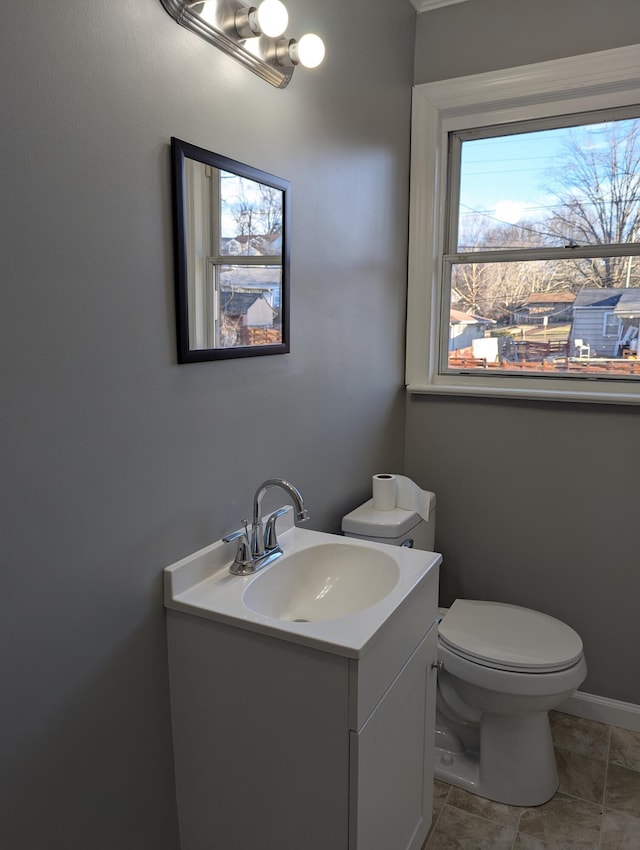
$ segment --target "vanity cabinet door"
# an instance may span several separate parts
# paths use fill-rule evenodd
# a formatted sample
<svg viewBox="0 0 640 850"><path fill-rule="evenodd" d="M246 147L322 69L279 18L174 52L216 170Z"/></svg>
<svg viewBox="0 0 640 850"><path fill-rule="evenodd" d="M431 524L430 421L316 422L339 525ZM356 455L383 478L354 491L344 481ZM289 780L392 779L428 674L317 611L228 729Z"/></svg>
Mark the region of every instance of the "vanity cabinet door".
<svg viewBox="0 0 640 850"><path fill-rule="evenodd" d="M433 786L433 760L436 680L433 666L437 652L437 628L432 627L359 732L352 732L350 742L350 825L349 850L420 850L431 823Z"/></svg>

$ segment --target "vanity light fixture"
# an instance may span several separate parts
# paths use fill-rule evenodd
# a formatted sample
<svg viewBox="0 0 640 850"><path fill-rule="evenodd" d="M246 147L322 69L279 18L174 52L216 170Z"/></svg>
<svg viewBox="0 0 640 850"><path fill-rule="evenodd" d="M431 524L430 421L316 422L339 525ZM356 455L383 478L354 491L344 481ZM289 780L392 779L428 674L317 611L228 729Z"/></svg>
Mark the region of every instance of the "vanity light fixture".
<svg viewBox="0 0 640 850"><path fill-rule="evenodd" d="M307 33L298 40L284 36L288 23L288 13L281 0L263 0L256 6L247 6L239 0L160 0L165 9L175 21L222 50L266 81L278 88L283 88L288 85L296 65L312 68L316 67L323 61L325 50L322 40L315 34Z"/></svg>

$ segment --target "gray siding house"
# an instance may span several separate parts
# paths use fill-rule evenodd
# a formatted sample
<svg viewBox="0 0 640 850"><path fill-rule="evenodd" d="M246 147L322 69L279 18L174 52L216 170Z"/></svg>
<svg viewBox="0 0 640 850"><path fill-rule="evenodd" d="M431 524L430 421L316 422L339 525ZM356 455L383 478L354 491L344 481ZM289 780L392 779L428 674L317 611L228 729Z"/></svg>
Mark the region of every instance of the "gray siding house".
<svg viewBox="0 0 640 850"><path fill-rule="evenodd" d="M620 358L630 352L636 352L640 335L640 288L598 288L581 290L575 301L572 327L569 342L569 356Z"/></svg>
<svg viewBox="0 0 640 850"><path fill-rule="evenodd" d="M483 338L487 327L495 323L493 320L475 316L451 307L450 314L449 351L458 351L472 347L473 340Z"/></svg>
<svg viewBox="0 0 640 850"><path fill-rule="evenodd" d="M638 346L640 339L640 288L629 288L624 290L614 310L614 315L620 320L621 325L620 349L623 354L627 351L638 353Z"/></svg>
<svg viewBox="0 0 640 850"><path fill-rule="evenodd" d="M615 310L625 290L617 288L604 288L588 289L584 288L577 294L573 309L573 319L569 341L569 356L610 357L619 356L622 324L620 317L616 315Z"/></svg>

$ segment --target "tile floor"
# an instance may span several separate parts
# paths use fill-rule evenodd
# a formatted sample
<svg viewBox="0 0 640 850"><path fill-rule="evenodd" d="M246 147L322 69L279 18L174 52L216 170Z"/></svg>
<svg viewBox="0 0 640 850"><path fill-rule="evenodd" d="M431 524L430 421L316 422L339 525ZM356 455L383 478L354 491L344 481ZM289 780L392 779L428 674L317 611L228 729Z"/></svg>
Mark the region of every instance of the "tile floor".
<svg viewBox="0 0 640 850"><path fill-rule="evenodd" d="M640 733L552 711L550 717L560 779L559 790L549 802L539 807L523 808L493 803L436 780L435 784L433 824L422 850L640 850Z"/></svg>

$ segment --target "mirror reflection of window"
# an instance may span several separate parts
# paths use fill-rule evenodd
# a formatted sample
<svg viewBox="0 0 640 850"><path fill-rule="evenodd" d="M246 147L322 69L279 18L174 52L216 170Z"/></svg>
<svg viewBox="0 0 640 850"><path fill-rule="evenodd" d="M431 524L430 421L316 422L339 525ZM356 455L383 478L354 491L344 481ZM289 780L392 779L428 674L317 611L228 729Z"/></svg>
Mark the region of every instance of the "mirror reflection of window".
<svg viewBox="0 0 640 850"><path fill-rule="evenodd" d="M189 293L189 341L191 349L223 348L282 343L282 331L280 311L282 288L282 192L277 189L188 158L185 162L189 242L187 254ZM232 256L233 264L226 264Z"/></svg>
<svg viewBox="0 0 640 850"><path fill-rule="evenodd" d="M216 347L228 348L232 347L280 343L282 338L281 312L282 266L246 266L233 264L213 266L213 274L217 275L216 296L216 312L214 318L216 333Z"/></svg>
<svg viewBox="0 0 640 850"><path fill-rule="evenodd" d="M288 320L287 299L288 251L285 245L288 182L173 139L176 195L177 274L179 362L258 353L286 353L288 349ZM186 155L181 159L177 156L183 147Z"/></svg>

